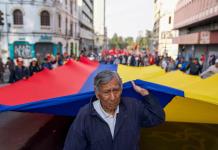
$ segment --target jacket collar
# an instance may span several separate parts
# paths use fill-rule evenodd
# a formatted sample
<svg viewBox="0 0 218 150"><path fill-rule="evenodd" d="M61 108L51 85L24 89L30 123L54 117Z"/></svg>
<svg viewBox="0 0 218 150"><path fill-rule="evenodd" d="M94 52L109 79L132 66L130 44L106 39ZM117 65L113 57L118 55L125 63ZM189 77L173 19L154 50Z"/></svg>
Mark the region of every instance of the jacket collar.
<svg viewBox="0 0 218 150"><path fill-rule="evenodd" d="M114 138L115 138L123 124L124 124L126 119L128 116L126 112L126 108L128 108L124 105L126 105L122 97L121 98L119 106L119 113L117 115L115 128L114 133ZM97 98L95 96L91 98L89 105L90 115L94 117L95 116L97 116L101 118L99 114L98 114L94 108L93 103L96 99L97 101Z"/></svg>

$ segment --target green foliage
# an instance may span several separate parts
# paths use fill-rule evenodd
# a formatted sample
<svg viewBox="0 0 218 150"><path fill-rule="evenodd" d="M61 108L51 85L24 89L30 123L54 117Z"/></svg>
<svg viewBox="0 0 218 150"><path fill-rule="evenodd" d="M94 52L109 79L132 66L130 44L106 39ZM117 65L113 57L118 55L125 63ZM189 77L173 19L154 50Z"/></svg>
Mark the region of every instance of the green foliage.
<svg viewBox="0 0 218 150"><path fill-rule="evenodd" d="M145 36L139 36L135 39L137 40L135 42L133 37L129 37L123 38L125 37L119 36L116 32L113 36L109 41L109 47L110 49L114 48L123 49L128 47L128 46L132 47L137 44L141 49L145 49L148 48L151 42L152 34L152 32L148 30L146 30L146 32Z"/></svg>
<svg viewBox="0 0 218 150"><path fill-rule="evenodd" d="M113 48L123 49L126 48L126 47L131 45L134 44L134 40L133 37L130 37L124 38L121 36L119 36L115 33L111 39L109 41L109 47L110 49Z"/></svg>

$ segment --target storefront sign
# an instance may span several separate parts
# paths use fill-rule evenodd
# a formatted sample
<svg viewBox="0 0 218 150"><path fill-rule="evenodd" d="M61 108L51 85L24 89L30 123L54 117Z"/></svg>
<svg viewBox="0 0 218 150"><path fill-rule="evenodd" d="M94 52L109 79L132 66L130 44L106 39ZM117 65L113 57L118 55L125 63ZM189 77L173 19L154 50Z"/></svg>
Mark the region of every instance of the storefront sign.
<svg viewBox="0 0 218 150"><path fill-rule="evenodd" d="M208 31L204 32L201 32L200 35L200 44L209 44L210 42L210 32L206 32Z"/></svg>
<svg viewBox="0 0 218 150"><path fill-rule="evenodd" d="M17 40L22 41L26 41L25 37L21 37Z"/></svg>
<svg viewBox="0 0 218 150"><path fill-rule="evenodd" d="M52 36L45 35L41 35L40 37L40 41L51 41L52 40Z"/></svg>

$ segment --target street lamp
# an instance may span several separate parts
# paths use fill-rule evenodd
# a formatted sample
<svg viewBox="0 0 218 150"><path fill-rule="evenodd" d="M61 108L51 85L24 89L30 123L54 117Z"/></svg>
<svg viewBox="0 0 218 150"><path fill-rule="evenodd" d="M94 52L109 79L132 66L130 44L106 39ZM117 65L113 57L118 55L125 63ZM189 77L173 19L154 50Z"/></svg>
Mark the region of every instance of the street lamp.
<svg viewBox="0 0 218 150"><path fill-rule="evenodd" d="M166 45L167 41L167 32L165 32L164 35L165 46L164 47L164 55L168 54L167 53Z"/></svg>

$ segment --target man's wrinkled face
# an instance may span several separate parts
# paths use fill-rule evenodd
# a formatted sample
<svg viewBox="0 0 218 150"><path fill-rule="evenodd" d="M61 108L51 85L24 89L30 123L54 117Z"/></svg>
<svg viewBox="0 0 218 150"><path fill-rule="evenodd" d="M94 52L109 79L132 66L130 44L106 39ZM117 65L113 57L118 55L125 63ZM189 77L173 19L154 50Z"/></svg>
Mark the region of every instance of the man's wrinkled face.
<svg viewBox="0 0 218 150"><path fill-rule="evenodd" d="M103 108L106 112L114 112L116 108L119 104L120 102L120 97L122 92L122 88L120 86L117 80L116 79L112 79L112 80L105 84L100 85L99 89L97 90L96 88L95 90L97 98L99 99Z"/></svg>

